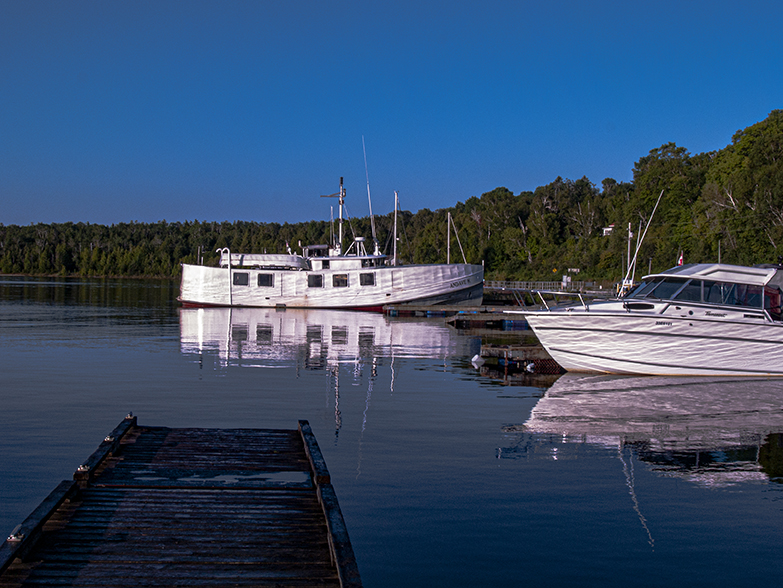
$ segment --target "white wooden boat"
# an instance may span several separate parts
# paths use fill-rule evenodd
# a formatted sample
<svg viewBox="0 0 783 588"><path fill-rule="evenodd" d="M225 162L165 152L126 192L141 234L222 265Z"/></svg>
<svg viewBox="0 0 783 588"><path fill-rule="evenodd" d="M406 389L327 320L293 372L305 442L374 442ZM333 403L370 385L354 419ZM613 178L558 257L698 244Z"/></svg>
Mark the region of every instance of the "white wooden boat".
<svg viewBox="0 0 783 588"><path fill-rule="evenodd" d="M388 304L447 305L480 306L483 295L483 266L464 263L397 265L395 240L395 254L391 260L379 252L376 239L373 253L367 254L364 237L357 237L347 250L343 252L342 210L345 193L341 181L339 237L330 245L304 246L302 254L240 254L222 248L218 267L183 264L180 296L179 300L186 306L301 307L377 310Z"/></svg>
<svg viewBox="0 0 783 588"><path fill-rule="evenodd" d="M750 267L721 264L688 264L645 277L643 282L625 298L600 301L540 311L512 311L524 314L541 343L554 359L567 371L663 375L708 375L783 376L783 324L781 317L783 267L775 265Z"/></svg>

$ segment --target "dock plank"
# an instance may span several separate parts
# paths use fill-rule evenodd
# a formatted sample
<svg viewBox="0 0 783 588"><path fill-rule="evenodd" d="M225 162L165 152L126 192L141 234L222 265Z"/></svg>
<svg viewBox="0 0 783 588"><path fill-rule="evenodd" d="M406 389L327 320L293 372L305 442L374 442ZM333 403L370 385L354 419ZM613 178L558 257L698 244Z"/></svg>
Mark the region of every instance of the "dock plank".
<svg viewBox="0 0 783 588"><path fill-rule="evenodd" d="M129 415L74 475L75 482L64 483L26 520L27 528L36 528L34 541L5 543L0 549L6 552L7 568L0 576L0 586L248 586L361 586L358 569L324 460L307 421L300 421L298 430L206 429L172 429L164 427L142 427Z"/></svg>

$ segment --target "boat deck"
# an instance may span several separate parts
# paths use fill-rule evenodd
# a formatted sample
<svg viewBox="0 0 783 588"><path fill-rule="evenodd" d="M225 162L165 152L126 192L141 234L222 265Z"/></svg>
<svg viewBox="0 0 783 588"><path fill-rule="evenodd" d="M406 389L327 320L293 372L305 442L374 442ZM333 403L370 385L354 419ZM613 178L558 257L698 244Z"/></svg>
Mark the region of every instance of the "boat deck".
<svg viewBox="0 0 783 588"><path fill-rule="evenodd" d="M324 460L307 421L299 421L299 430L217 429L178 429L138 426L135 417L128 416L74 475L74 481L63 481L0 547L0 586L104 586L109 587L178 586L361 586L357 564Z"/></svg>

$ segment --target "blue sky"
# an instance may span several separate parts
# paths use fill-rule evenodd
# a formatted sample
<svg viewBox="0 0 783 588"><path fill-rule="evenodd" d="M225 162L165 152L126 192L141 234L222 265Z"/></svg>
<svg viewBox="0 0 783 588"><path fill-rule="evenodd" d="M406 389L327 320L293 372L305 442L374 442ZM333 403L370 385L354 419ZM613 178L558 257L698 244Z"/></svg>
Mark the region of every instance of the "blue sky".
<svg viewBox="0 0 783 588"><path fill-rule="evenodd" d="M365 139L374 213L390 212L395 189L405 210L444 208L504 185L515 194L563 178L630 181L635 161L670 140L694 153L723 149L736 131L759 121L783 105L783 3L776 1L537 1L441 2L397 0L393 2L290 1L3 0L0 4L0 224L72 222L111 223L194 220L289 222L329 219L331 203L317 196L337 191L340 176L344 175L350 216L367 215L367 187L361 137Z"/></svg>

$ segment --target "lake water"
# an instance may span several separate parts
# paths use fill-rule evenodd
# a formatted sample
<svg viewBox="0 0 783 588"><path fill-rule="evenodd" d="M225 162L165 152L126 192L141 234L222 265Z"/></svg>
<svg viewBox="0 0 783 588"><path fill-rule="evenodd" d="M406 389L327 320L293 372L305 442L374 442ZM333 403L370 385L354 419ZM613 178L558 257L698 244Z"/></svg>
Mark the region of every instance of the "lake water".
<svg viewBox="0 0 783 588"><path fill-rule="evenodd" d="M481 344L477 336L444 326L443 319L391 319L378 314L335 311L180 309L175 301L177 284L149 281L0 278L0 532L9 533L62 479L67 479L130 410L142 424L184 427L296 428L298 419L309 420L326 459L366 586L778 586L783 553L783 381L564 376L554 381L530 380L528 386L509 386L480 372L469 363Z"/></svg>

